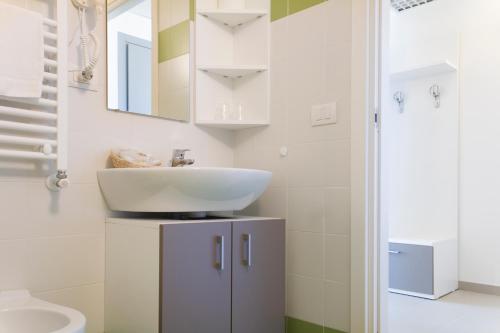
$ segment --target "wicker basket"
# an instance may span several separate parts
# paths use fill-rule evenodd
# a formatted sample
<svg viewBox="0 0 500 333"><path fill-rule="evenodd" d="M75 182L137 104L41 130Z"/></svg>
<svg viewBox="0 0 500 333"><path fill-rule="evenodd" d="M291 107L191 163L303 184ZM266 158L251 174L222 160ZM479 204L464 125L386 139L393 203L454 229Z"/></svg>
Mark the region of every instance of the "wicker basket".
<svg viewBox="0 0 500 333"><path fill-rule="evenodd" d="M141 168L158 167L163 165L162 161L157 160L153 159L150 155L145 154L141 152L130 150L113 150L110 155L111 162L114 168ZM129 155L135 155L132 157Z"/></svg>

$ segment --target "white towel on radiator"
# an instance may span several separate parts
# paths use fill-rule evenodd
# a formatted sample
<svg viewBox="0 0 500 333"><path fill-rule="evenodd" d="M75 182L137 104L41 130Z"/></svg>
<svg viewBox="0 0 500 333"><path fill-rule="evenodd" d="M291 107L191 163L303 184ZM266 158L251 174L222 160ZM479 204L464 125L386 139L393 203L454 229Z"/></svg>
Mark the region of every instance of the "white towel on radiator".
<svg viewBox="0 0 500 333"><path fill-rule="evenodd" d="M16 6L10 5L0 2L0 96L26 98L41 98L44 66L43 20L42 15Z"/></svg>

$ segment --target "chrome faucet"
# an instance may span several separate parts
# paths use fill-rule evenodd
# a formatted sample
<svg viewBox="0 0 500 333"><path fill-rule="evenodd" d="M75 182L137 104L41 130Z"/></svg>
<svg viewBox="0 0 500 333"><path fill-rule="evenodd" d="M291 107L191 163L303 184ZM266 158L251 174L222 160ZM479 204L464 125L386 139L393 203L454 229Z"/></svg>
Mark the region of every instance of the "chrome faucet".
<svg viewBox="0 0 500 333"><path fill-rule="evenodd" d="M194 164L195 160L193 159L185 159L185 153L191 150L187 149L174 149L173 152L172 156L171 165L173 167L181 167Z"/></svg>

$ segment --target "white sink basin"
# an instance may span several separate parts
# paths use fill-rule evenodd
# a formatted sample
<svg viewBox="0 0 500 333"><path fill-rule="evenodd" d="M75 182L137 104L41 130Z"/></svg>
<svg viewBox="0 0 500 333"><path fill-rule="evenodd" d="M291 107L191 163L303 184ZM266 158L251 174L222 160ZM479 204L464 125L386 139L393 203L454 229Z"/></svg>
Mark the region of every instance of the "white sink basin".
<svg viewBox="0 0 500 333"><path fill-rule="evenodd" d="M201 212L242 210L256 200L266 189L271 179L272 173L268 171L231 168L217 168L191 167L181 168L161 167L163 168L123 169L109 169L98 171L98 179L107 204L111 210L133 212Z"/></svg>

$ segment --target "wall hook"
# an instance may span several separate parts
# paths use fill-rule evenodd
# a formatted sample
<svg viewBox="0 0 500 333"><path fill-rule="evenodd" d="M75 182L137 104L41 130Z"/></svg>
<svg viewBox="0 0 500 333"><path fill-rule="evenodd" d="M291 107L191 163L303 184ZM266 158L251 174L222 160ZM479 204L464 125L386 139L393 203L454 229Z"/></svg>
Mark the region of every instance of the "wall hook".
<svg viewBox="0 0 500 333"><path fill-rule="evenodd" d="M404 93L402 91L398 91L393 95L393 99L397 102L399 108L399 112L402 113L403 113L404 109L405 97Z"/></svg>
<svg viewBox="0 0 500 333"><path fill-rule="evenodd" d="M430 95L434 98L435 102L435 108L439 108L440 106L440 99L441 95L440 86L436 84L432 85L429 90Z"/></svg>

